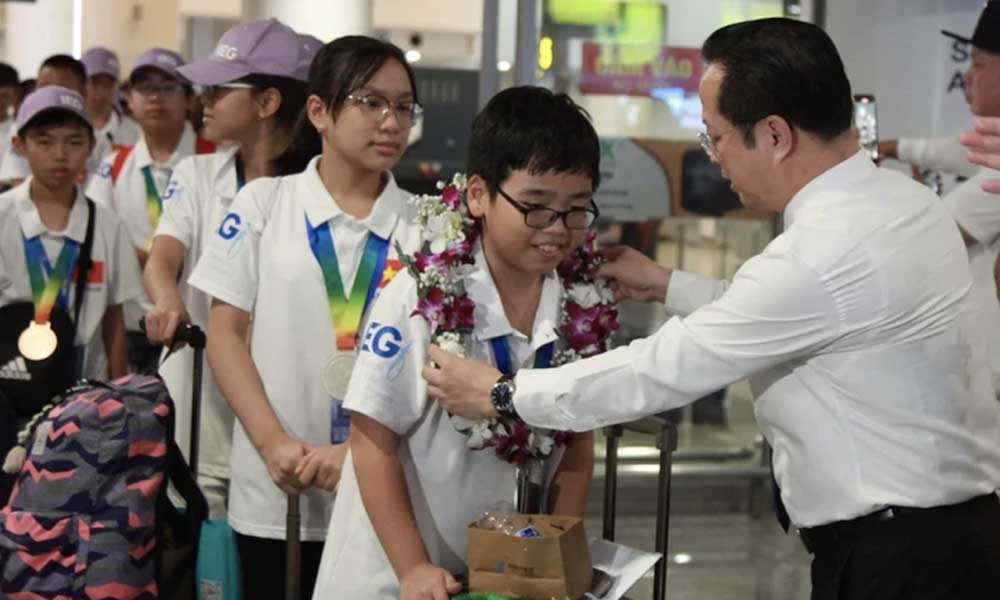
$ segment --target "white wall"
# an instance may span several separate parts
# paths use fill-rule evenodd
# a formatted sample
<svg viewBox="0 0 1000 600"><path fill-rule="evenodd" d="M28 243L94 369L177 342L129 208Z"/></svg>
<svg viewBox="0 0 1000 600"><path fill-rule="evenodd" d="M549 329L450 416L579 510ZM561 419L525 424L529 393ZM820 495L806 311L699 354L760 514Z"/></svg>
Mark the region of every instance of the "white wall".
<svg viewBox="0 0 1000 600"><path fill-rule="evenodd" d="M854 91L875 93L878 103L880 138L888 139L904 136L952 135L966 129L971 120L961 89L947 93L948 83L957 71L964 71L969 62L956 62L951 59L953 41L940 33L945 29L970 37L983 4L980 0L827 0L826 28L841 52Z"/></svg>
<svg viewBox="0 0 1000 600"><path fill-rule="evenodd" d="M17 68L22 79L35 77L42 60L55 53L72 53L73 30L73 0L38 0L31 3L18 3L6 2L6 30L4 54L5 61Z"/></svg>

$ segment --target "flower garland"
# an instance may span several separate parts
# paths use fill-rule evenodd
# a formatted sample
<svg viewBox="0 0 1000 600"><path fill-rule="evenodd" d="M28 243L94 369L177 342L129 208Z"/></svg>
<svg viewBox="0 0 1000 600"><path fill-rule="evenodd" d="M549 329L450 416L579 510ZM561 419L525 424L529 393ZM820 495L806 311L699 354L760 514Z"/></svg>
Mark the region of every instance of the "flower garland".
<svg viewBox="0 0 1000 600"><path fill-rule="evenodd" d="M449 184L439 182L440 196L422 195L413 199L418 209L417 220L422 230L422 251L410 256L398 249L402 261L417 283L418 304L413 314L422 316L428 324L432 343L453 354L466 357L469 338L473 331L475 305L465 292L464 279L475 267L474 250L480 231L479 222L470 216L463 196L467 182L463 175L457 173ZM553 354L552 367L607 351L611 334L619 327L613 294L606 281L597 279L595 275L604 258L595 250L595 234L591 230L583 244L571 252L557 268L564 289L559 328L561 347ZM530 459L541 459L550 455L553 449L566 444L573 434L532 427L517 419L494 418L473 420L451 414L451 423L468 437L468 448L476 450L492 447L499 458L519 465Z"/></svg>

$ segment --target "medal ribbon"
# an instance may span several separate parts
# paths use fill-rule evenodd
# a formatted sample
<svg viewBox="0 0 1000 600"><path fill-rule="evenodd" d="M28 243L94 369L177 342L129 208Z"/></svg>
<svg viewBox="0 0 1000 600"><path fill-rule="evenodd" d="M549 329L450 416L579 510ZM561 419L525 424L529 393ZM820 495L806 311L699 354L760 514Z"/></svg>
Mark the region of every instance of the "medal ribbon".
<svg viewBox="0 0 1000 600"><path fill-rule="evenodd" d="M151 239L156 230L159 221L162 214L162 200L157 189L151 166L147 165L141 169L143 175L146 193L146 201L151 233Z"/></svg>
<svg viewBox="0 0 1000 600"><path fill-rule="evenodd" d="M373 233L369 233L350 295L345 292L329 222L313 227L306 217L306 225L309 245L322 271L328 299L329 307L336 337L336 347L340 350L353 350L356 346L358 331L363 317L381 282L390 244L388 239L381 238Z"/></svg>
<svg viewBox="0 0 1000 600"><path fill-rule="evenodd" d="M511 352L509 347L508 336L501 336L490 339L490 342L494 356L497 368L505 375L514 375L516 371L513 367L511 357ZM555 342L551 342L537 349L534 360L533 368L550 368L554 352Z"/></svg>
<svg viewBox="0 0 1000 600"><path fill-rule="evenodd" d="M22 236L35 313L34 321L39 324L48 323L53 307L57 304L67 311L70 282L79 256L80 245L72 239L65 239L54 269L50 264L39 235L29 239Z"/></svg>

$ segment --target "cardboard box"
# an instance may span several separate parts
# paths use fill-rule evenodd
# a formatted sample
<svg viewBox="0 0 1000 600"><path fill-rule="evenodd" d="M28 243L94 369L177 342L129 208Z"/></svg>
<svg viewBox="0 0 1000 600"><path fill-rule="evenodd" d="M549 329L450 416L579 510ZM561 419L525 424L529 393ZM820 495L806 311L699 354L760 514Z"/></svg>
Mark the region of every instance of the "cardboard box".
<svg viewBox="0 0 1000 600"><path fill-rule="evenodd" d="M565 599L577 600L590 590L593 575L588 545L582 520L574 517L545 515L529 515L530 523L542 536L533 538L520 538L496 531L480 529L473 524L468 527L468 559L470 591L499 593L514 598L538 600Z"/></svg>

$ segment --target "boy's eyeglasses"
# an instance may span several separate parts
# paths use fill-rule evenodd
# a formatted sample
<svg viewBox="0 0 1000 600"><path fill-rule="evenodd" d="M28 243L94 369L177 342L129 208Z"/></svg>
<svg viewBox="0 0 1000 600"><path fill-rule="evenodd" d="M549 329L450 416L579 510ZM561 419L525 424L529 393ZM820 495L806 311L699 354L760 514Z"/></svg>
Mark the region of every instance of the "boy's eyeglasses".
<svg viewBox="0 0 1000 600"><path fill-rule="evenodd" d="M180 83L143 83L132 86L132 89L144 97L150 97L156 95L163 97L172 97L180 95L185 92L185 86Z"/></svg>
<svg viewBox="0 0 1000 600"><path fill-rule="evenodd" d="M203 86L202 89L201 95L204 101L211 102L217 97L217 95L227 90L249 89L250 90L255 89L256 86L248 83L238 82Z"/></svg>
<svg viewBox="0 0 1000 600"><path fill-rule="evenodd" d="M561 219L566 229L581 230L589 228L599 216L599 210L591 198L589 207L585 208L576 207L561 211L541 206L521 203L515 200L498 186L497 190L500 195L522 214L527 226L536 229L546 229Z"/></svg>
<svg viewBox="0 0 1000 600"><path fill-rule="evenodd" d="M384 96L377 94L367 93L369 94L349 94L346 99L360 107L365 114L377 120L379 124L383 123L392 109L399 124L403 126L410 126L419 119L423 112L423 108L418 103L408 100L393 102Z"/></svg>

